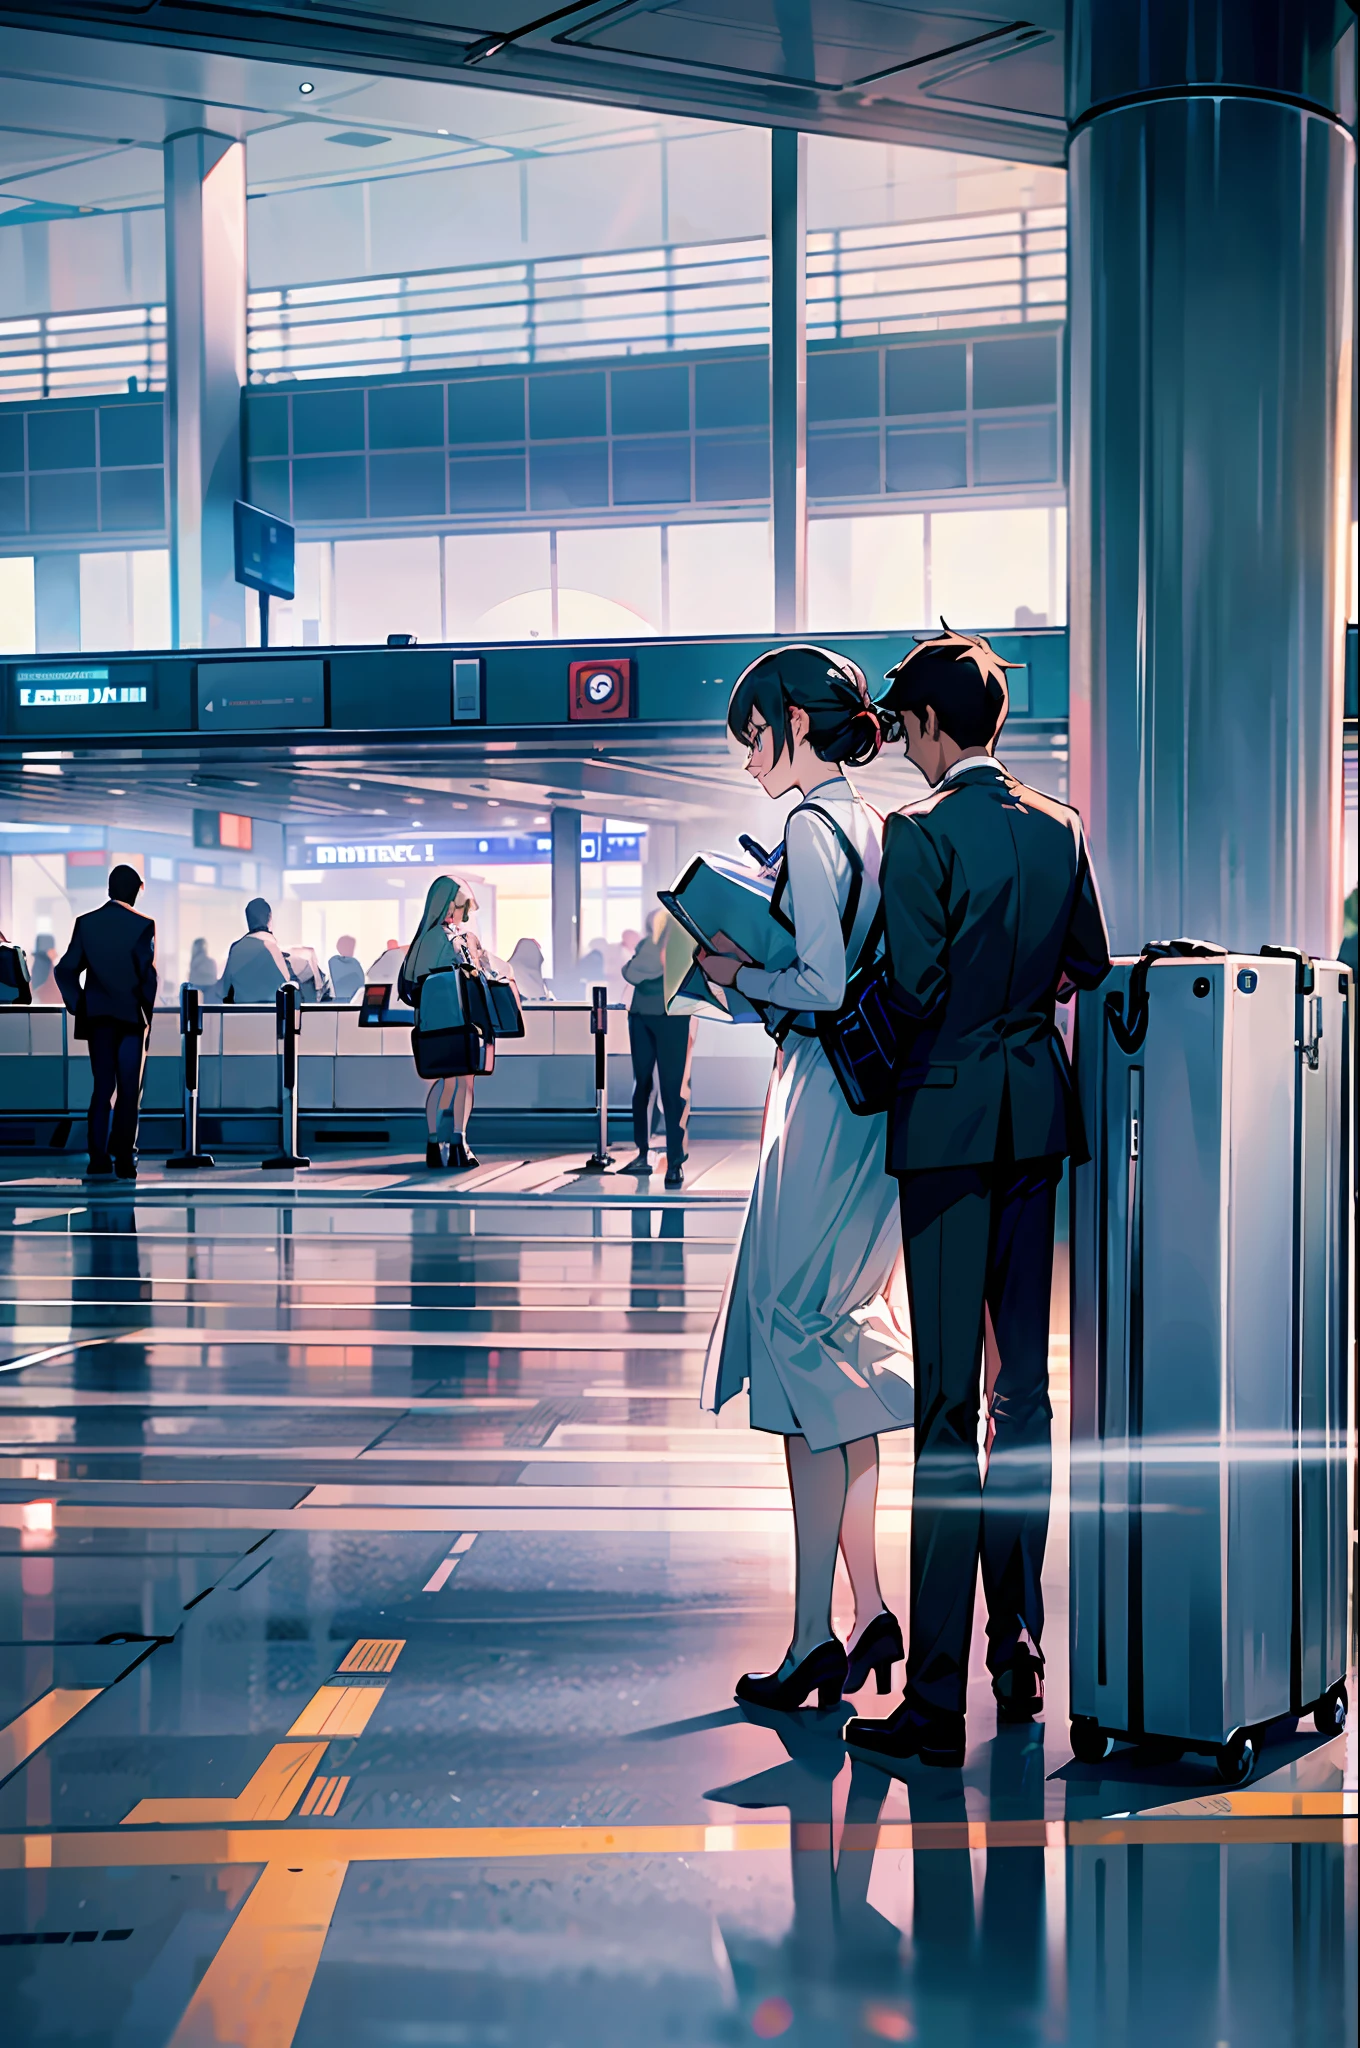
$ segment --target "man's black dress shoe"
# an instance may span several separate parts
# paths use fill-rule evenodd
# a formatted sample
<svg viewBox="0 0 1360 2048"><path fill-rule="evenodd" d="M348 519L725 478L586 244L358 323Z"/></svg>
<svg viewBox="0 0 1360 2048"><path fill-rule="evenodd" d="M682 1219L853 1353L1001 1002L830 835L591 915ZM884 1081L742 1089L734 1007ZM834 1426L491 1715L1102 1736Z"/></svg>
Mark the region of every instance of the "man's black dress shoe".
<svg viewBox="0 0 1360 2048"><path fill-rule="evenodd" d="M137 1165L135 1159L130 1157L115 1159L114 1170L116 1178L121 1181L137 1181Z"/></svg>
<svg viewBox="0 0 1360 2048"><path fill-rule="evenodd" d="M1018 1646L1008 1664L993 1675L992 1688L997 1701L998 1723L1021 1723L1031 1721L1044 1709L1043 1663L1022 1643Z"/></svg>
<svg viewBox="0 0 1360 2048"><path fill-rule="evenodd" d="M91 1155L83 1176L86 1179L107 1179L113 1177L113 1164L111 1158L105 1156Z"/></svg>
<svg viewBox="0 0 1360 2048"><path fill-rule="evenodd" d="M966 1744L964 1715L956 1713L924 1713L913 1701L905 1698L892 1715L881 1721L856 1717L846 1723L844 1734L846 1743L859 1751L899 1762L918 1755L923 1763L941 1767L962 1768Z"/></svg>
<svg viewBox="0 0 1360 2048"><path fill-rule="evenodd" d="M734 1694L738 1700L761 1708L788 1711L800 1708L813 1689L818 1692L818 1707L825 1710L839 1704L847 1669L846 1653L840 1641L834 1637L814 1648L800 1663L790 1665L788 1657L778 1670L769 1674L747 1673L738 1680Z"/></svg>

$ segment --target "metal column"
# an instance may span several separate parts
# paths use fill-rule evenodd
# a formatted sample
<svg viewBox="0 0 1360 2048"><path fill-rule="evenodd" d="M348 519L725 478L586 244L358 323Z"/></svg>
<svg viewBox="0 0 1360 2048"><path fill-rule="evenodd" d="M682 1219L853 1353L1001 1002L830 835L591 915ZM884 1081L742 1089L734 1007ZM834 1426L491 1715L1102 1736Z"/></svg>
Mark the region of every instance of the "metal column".
<svg viewBox="0 0 1360 2048"><path fill-rule="evenodd" d="M196 130L171 136L164 145L167 303L167 459L170 487L172 639L180 647L244 645L245 634L244 590L234 580L233 503L242 493L241 398L246 379L246 198L244 145L227 136Z"/></svg>
<svg viewBox="0 0 1360 2048"><path fill-rule="evenodd" d="M580 932L580 867L581 815L573 810L554 808L551 814L552 981L558 995L574 993L577 984Z"/></svg>
<svg viewBox="0 0 1360 2048"><path fill-rule="evenodd" d="M806 465L806 135L786 128L771 132L771 298L770 395L774 593L775 629L783 635L805 631L807 524Z"/></svg>
<svg viewBox="0 0 1360 2048"><path fill-rule="evenodd" d="M1182 0L1079 0L1072 13L1069 180L1071 419L1071 734L1073 795L1087 815L1117 951L1181 933L1251 951L1268 941L1333 955L1341 935L1341 776L1345 553L1353 456L1350 361L1353 283L1354 141L1337 113L1344 67L1332 64L1335 11L1326 0L1211 0L1189 20Z"/></svg>

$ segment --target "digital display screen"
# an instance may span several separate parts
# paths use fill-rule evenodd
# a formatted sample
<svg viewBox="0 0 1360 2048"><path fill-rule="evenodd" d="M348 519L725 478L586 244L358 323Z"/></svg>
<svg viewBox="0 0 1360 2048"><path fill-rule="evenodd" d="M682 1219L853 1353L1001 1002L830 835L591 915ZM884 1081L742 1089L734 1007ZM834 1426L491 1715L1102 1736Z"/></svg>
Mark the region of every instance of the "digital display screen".
<svg viewBox="0 0 1360 2048"><path fill-rule="evenodd" d="M117 666L72 663L67 665L21 666L13 670L16 703L18 710L71 709L105 709L135 706L145 707L153 702L153 672L149 666Z"/></svg>

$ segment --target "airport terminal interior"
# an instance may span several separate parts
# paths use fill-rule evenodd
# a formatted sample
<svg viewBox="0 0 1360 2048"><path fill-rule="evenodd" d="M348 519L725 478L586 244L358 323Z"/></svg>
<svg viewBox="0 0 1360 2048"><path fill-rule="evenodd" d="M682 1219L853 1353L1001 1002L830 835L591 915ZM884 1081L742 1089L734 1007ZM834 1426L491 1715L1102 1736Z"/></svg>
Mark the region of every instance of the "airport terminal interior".
<svg viewBox="0 0 1360 2048"><path fill-rule="evenodd" d="M639 2048L781 2040L811 2048L1332 2048L1357 2032L1354 984L1357 868L1356 6L1346 0L1036 0L1024 20L970 0L587 0L535 11L507 0L7 0L0 7L0 2038L18 2048ZM1080 810L1128 1009L1096 985L1058 1008L1090 1137L1061 1170L1047 1345L1053 1448L1038 1713L1002 1712L975 1603L961 1762L875 1754L846 1725L899 1707L905 1667L791 1708L734 1696L741 1674L780 1667L800 1592L784 1438L702 1398L711 1334L758 1275L733 1262L777 1144L771 1034L684 979L694 941L658 904L703 857L779 847L790 802L755 785L726 715L735 681L766 648L812 643L856 663L874 700L919 638L985 634L1010 697L997 755L1032 803ZM134 1155L94 1156L90 1021L57 966L131 867L157 961ZM458 1085L417 1070L403 965L436 898L516 984L524 1029ZM883 1432L876 1526L882 1600L910 1638L916 1421ZM672 1027L692 996L684 1130L634 1090L640 979L662 985ZM1229 1070L1219 1145L1211 1079L1154 1108L1175 975ZM894 739L849 779L880 814L922 802L932 784ZM843 1198L829 1162L804 1160L776 1192L806 1230ZM1004 1348L987 1318L979 1469L1005 1423ZM1128 960L1182 934L1208 950L1153 963L1139 1038ZM843 1557L831 1601L838 1639L862 1624ZM1261 1050L1268 999L1286 1021L1275 1067ZM1175 1193L1218 1145L1204 1203ZM1165 1379L1182 1381L1175 1421L1153 1422Z"/></svg>

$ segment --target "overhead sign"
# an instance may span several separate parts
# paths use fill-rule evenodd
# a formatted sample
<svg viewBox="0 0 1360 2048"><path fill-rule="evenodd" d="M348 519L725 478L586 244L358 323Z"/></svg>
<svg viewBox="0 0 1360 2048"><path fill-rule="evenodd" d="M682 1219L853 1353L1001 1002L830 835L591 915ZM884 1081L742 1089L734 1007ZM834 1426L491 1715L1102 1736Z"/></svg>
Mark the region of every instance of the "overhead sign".
<svg viewBox="0 0 1360 2048"><path fill-rule="evenodd" d="M277 658L263 652L252 658L203 661L196 665L197 720L199 731L240 731L325 726L325 661L313 658Z"/></svg>
<svg viewBox="0 0 1360 2048"><path fill-rule="evenodd" d="M325 868L500 865L550 862L552 842L548 834L458 834L422 836L362 842L290 842L287 849L287 866ZM643 857L646 833L624 834L582 834L581 861L640 862Z"/></svg>
<svg viewBox="0 0 1360 2048"><path fill-rule="evenodd" d="M16 666L12 671L15 707L18 711L83 708L114 710L126 706L146 706L154 702L154 670L150 665L71 663Z"/></svg>

